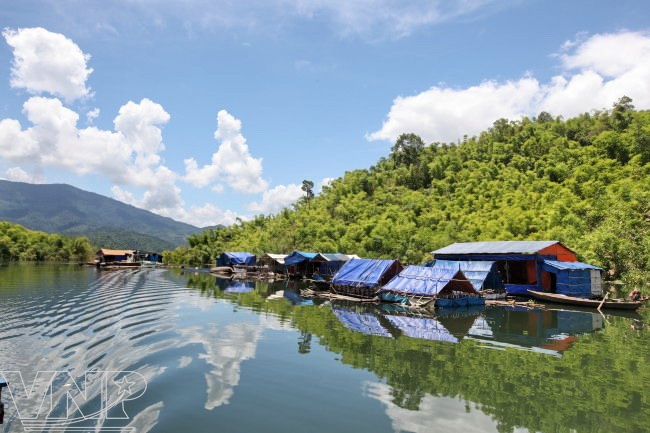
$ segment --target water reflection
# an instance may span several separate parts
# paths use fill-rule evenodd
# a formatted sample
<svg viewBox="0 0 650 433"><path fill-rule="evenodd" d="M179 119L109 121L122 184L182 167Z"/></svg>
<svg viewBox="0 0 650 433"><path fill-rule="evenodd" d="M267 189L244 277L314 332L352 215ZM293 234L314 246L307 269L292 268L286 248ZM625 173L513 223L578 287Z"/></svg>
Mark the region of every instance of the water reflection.
<svg viewBox="0 0 650 433"><path fill-rule="evenodd" d="M60 274L46 267L42 276L27 275L23 285L17 271L10 279L0 274L0 301L4 308L0 330L0 371L11 369L27 371L26 385L38 369L71 371L76 380L88 368L138 371L147 381L146 393L127 407L130 421L95 420L83 426L96 431L103 427L133 427L142 432L211 431L354 431L537 431L541 432L642 431L650 424L650 403L645 397L649 383L650 336L645 327L631 327L644 317L602 316L594 312L492 308L415 312L393 305L374 306L334 303L300 297L300 283L259 281L238 283L209 275L185 274L160 269L101 273L86 269ZM12 411L4 431L24 431ZM100 405L97 393L91 393L84 409ZM54 396L59 405L66 398L59 391Z"/></svg>
<svg viewBox="0 0 650 433"><path fill-rule="evenodd" d="M604 318L599 313L586 311L572 311L539 309L522 307L479 307L437 310L411 310L406 307L388 304L378 305L340 304L331 306L333 313L344 326L351 330L369 335L385 337L404 337L458 343L465 338L480 341L485 348L512 348L532 351L559 356L573 345L581 336L603 328Z"/></svg>

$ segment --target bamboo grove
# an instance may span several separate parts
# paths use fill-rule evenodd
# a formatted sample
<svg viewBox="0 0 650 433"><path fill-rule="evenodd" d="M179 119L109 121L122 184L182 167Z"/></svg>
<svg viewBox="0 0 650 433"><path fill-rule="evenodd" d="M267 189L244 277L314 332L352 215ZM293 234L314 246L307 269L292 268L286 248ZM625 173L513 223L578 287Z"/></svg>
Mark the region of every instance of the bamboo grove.
<svg viewBox="0 0 650 433"><path fill-rule="evenodd" d="M455 242L498 240L558 240L577 252L580 259L604 267L610 279L621 279L637 283L646 281L650 262L650 111L636 110L629 97L622 97L608 110L596 111L565 120L542 111L537 117L517 120L498 119L489 129L474 137L466 137L457 143L424 143L416 134L404 134L399 137L388 156L380 159L374 167L347 172L316 195L303 197L291 208L272 216L261 215L220 230L207 230L188 238L189 246L165 253L167 262L197 266L210 264L221 251L240 251L286 253L296 250L348 253L371 258L396 258L407 263L420 263L430 259L430 251Z"/></svg>

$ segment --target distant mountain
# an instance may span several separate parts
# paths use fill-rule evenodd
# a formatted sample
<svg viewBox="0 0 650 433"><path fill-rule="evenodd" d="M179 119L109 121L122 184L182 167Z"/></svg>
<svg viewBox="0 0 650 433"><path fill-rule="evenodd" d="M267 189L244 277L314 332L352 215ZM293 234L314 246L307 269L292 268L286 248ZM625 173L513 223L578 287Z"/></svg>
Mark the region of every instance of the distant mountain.
<svg viewBox="0 0 650 433"><path fill-rule="evenodd" d="M160 251L186 244L186 239L189 235L200 232L200 228L173 220L95 193L89 192L64 184L32 184L0 180L0 221L12 222L33 230L77 236L85 235L96 245L109 248L128 248Z"/></svg>

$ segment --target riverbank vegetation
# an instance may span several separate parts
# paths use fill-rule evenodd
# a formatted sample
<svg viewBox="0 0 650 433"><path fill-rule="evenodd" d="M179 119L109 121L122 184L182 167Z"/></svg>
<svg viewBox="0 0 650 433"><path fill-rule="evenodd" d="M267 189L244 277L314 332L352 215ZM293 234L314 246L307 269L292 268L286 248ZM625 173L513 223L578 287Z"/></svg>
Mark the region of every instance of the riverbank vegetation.
<svg viewBox="0 0 650 433"><path fill-rule="evenodd" d="M42 232L29 230L21 225L5 222L0 222L0 260L7 261L15 260L26 261L85 261L93 254L93 248L87 237L69 237L58 234L50 234Z"/></svg>
<svg viewBox="0 0 650 433"><path fill-rule="evenodd" d="M420 263L430 259L430 251L455 242L498 240L558 240L577 252L581 260L603 267L610 279L622 278L631 282L646 282L650 265L650 111L637 111L628 97L622 97L611 109L588 113L566 120L544 112L532 119L498 120L489 129L474 137L466 137L458 143L425 143L415 134L403 134L396 142L390 154L372 167L348 172L314 196L305 196L293 206L274 216L259 216L221 230L209 230L188 237L189 246L165 253L166 262L196 265L210 264L221 251L250 251L256 253L288 253L294 250L349 253L372 258L396 258L409 263Z"/></svg>

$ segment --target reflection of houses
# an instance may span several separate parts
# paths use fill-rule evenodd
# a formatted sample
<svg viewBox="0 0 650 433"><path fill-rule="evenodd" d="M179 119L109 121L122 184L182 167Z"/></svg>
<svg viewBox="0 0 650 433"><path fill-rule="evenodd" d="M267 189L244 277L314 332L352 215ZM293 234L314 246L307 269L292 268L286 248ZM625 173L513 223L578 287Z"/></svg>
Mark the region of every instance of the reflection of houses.
<svg viewBox="0 0 650 433"><path fill-rule="evenodd" d="M256 263L256 256L250 253L246 252L224 252L217 257L217 267L228 266L254 266Z"/></svg>
<svg viewBox="0 0 650 433"><path fill-rule="evenodd" d="M464 275L462 271L453 269L418 266L410 265L403 270L380 289L381 300L397 302L414 301L428 301L435 300L435 307L453 307L484 304L484 300L478 293L472 284Z"/></svg>
<svg viewBox="0 0 650 433"><path fill-rule="evenodd" d="M332 307L332 310L342 324L349 329L366 334L370 335L386 337L393 337L388 331L379 321L378 316L370 312L358 311L354 309L348 308Z"/></svg>
<svg viewBox="0 0 650 433"><path fill-rule="evenodd" d="M558 279L576 281L580 287L576 290L583 293L586 289L585 279L581 276L579 281L570 279L568 275L569 271L556 268L552 263L559 262L565 263L570 262L577 264L577 258L575 253L557 241L497 241L493 242L480 242L456 243L432 252L435 261L444 260L465 262L470 261L485 261L494 262L508 293L515 294L526 294L528 289L555 291L559 293L571 294L575 292L569 283L561 285L557 284ZM585 268L585 263L580 272L589 272L589 292L593 295L602 295L602 289L600 281L600 269L593 267Z"/></svg>
<svg viewBox="0 0 650 433"><path fill-rule="evenodd" d="M385 284L402 270L402 266L398 260L355 259L351 259L342 266L332 279L331 289L336 293L359 297L374 298L378 293L379 287Z"/></svg>
<svg viewBox="0 0 650 433"><path fill-rule="evenodd" d="M589 333L602 328L603 320L600 314L578 311L550 310L531 309L519 307L508 307L504 308L487 308L483 313L483 318L476 321L469 333L470 338L479 340L497 347L510 347L548 354L557 355L571 347L579 335Z"/></svg>
<svg viewBox="0 0 650 433"><path fill-rule="evenodd" d="M395 327L399 329L405 336L413 338L450 342L454 343L458 343L459 339L453 335L438 321L432 317L420 316L392 315L383 316Z"/></svg>

